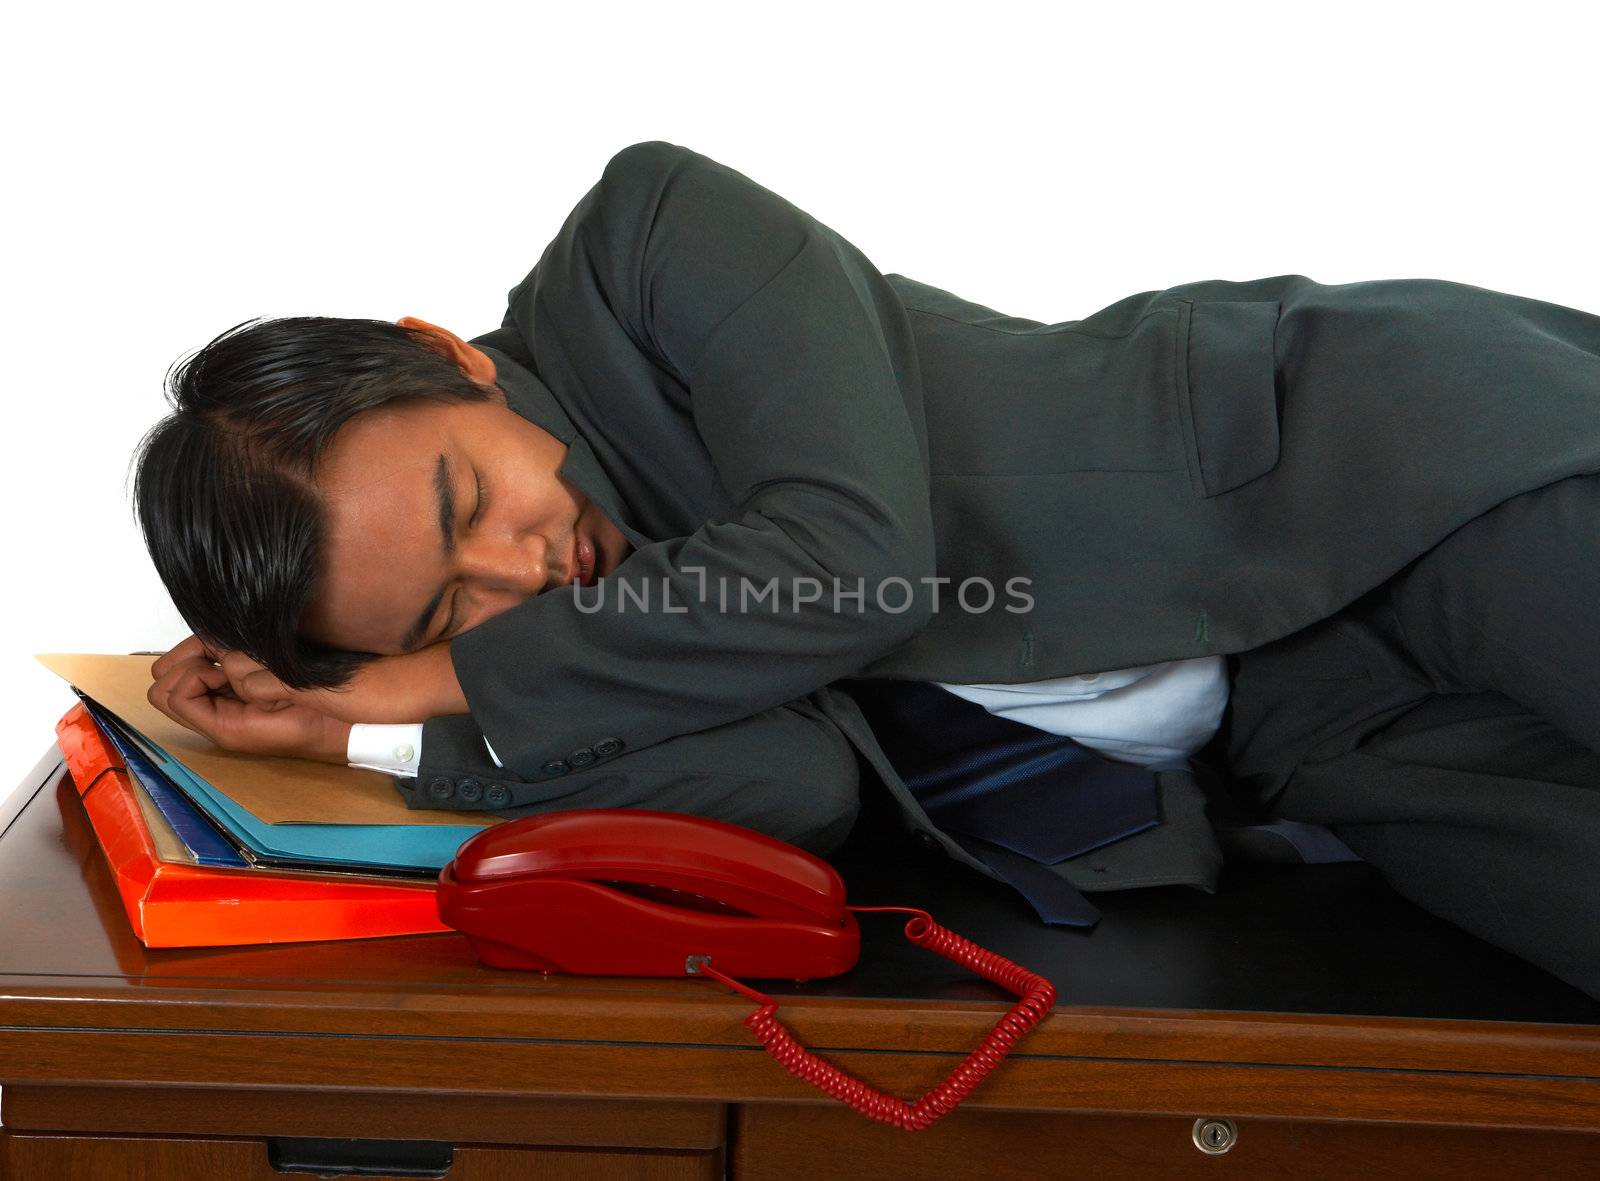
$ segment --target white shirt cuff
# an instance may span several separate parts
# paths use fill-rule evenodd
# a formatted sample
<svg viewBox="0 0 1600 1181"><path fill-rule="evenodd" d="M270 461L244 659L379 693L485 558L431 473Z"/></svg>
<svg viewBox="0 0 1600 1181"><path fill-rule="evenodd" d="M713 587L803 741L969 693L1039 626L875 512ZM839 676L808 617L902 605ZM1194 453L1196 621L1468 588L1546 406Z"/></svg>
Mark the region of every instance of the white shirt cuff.
<svg viewBox="0 0 1600 1181"><path fill-rule="evenodd" d="M489 742L487 736L483 736L486 748L492 760L497 768L502 768L505 766L498 757Z"/></svg>
<svg viewBox="0 0 1600 1181"><path fill-rule="evenodd" d="M347 761L349 765L409 777L416 777L420 759L423 724L357 724L352 724L347 747Z"/></svg>

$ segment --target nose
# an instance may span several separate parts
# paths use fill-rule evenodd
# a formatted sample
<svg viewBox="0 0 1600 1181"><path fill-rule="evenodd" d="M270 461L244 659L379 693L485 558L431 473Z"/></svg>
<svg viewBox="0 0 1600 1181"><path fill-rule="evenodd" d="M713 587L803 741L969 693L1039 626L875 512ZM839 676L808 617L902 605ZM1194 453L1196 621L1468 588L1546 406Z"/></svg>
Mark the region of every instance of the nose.
<svg viewBox="0 0 1600 1181"><path fill-rule="evenodd" d="M477 584L484 593L513 597L517 601L533 596L544 588L550 577L545 546L535 538L529 543L510 538L475 537L458 543L457 560L462 573Z"/></svg>

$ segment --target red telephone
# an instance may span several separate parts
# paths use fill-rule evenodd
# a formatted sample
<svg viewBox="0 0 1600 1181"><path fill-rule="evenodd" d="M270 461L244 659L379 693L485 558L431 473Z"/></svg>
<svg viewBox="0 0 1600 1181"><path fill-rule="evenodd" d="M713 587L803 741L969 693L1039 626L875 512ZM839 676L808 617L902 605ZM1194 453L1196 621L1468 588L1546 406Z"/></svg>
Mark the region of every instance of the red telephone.
<svg viewBox="0 0 1600 1181"><path fill-rule="evenodd" d="M874 1118L913 1131L927 1126L958 1104L1055 1002L1051 982L948 931L916 908L846 906L844 882L831 865L794 846L738 825L676 813L633 809L584 809L533 816L491 827L468 839L440 874L437 898L441 920L464 933L483 962L493 967L595 975L710 975L762 1006L745 1023L785 1069ZM913 1105L879 1093L804 1049L775 1018L777 1003L729 975L799 979L838 975L853 967L859 956L859 928L851 911L909 912L905 936L1009 989L1021 997L980 1046L941 1083Z"/></svg>
<svg viewBox="0 0 1600 1181"><path fill-rule="evenodd" d="M490 966L589 975L675 976L685 973L688 954L706 955L728 973L769 978L832 976L850 970L859 956L859 927L845 905L845 885L832 866L791 845L740 826L674 813L624 809L586 809L541 815L491 827L465 842L441 874L438 899L441 919L467 935L481 959Z"/></svg>

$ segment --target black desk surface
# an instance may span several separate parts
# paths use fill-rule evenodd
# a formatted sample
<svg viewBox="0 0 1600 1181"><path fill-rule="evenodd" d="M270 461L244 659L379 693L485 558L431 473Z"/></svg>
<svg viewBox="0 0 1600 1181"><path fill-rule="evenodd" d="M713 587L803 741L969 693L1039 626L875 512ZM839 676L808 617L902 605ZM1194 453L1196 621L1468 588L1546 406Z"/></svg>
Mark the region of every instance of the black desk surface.
<svg viewBox="0 0 1600 1181"><path fill-rule="evenodd" d="M852 904L922 906L941 924L1051 979L1064 1003L1135 1007L1600 1024L1600 1002L1552 975L1426 912L1398 894L1366 863L1288 865L1229 861L1214 896L1184 885L1088 894L1104 917L1092 931L1045 926L1009 888L961 865L906 849L893 861L841 860ZM999 991L903 940L897 915L864 915L862 961L848 977L809 983L803 991L836 995L992 997Z"/></svg>
<svg viewBox="0 0 1600 1181"><path fill-rule="evenodd" d="M1061 1005L1600 1024L1600 1002L1399 897L1366 863L1301 866L1229 862L1214 896L1181 885L1092 894L1104 917L1092 931L1046 927L1009 888L955 863L876 836L838 859L853 904L920 906L951 930L1052 979ZM0 943L5 973L174 985L197 977L271 978L292 955L297 977L332 981L378 979L403 969L419 985L456 980L473 960L465 941L453 934L277 947L147 950L133 938L74 788L53 751L0 813ZM852 972L829 980L752 982L774 995L993 1001L1009 994L903 939L903 915L863 915L862 959Z"/></svg>

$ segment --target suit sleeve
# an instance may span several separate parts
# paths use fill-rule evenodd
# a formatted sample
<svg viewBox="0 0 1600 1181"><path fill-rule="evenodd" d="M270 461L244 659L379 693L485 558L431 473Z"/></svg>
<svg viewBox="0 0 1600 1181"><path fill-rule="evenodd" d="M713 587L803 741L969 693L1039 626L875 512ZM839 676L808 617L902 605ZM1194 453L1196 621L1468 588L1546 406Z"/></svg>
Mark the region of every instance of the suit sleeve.
<svg viewBox="0 0 1600 1181"><path fill-rule="evenodd" d="M696 429L738 514L632 552L607 582L632 583L653 609L619 611L615 592L598 611L593 589L579 600L573 587L552 588L452 640L452 659L474 718L509 769L528 780L558 773L571 752L634 750L768 710L854 672L900 645L928 622L934 546L920 389L907 317L885 279L858 250L809 215L730 168L676 145L653 141L619 151L540 262L548 282L592 289L635 342L686 386Z"/></svg>
<svg viewBox="0 0 1600 1181"><path fill-rule="evenodd" d="M525 782L491 763L472 717L457 715L430 720L423 743L424 773L417 777L397 777L393 782L409 808L494 812L507 819L571 809L635 807L686 813L742 825L797 845L821 856L834 851L850 832L860 809L860 771L853 747L823 706L826 690L699 732L679 736L535 782ZM450 771L426 770L430 757Z"/></svg>

